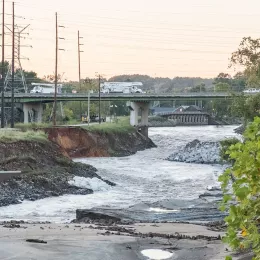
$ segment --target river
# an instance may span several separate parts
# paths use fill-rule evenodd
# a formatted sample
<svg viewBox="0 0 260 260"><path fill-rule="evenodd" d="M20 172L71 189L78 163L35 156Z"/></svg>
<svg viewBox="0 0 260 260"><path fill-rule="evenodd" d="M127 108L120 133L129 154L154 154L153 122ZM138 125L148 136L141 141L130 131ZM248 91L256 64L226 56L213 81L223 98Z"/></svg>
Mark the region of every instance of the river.
<svg viewBox="0 0 260 260"><path fill-rule="evenodd" d="M228 137L236 136L233 130L236 126L225 126L221 127L209 126L193 127L153 128L149 128L149 136L158 147L149 150L141 151L129 157L113 158L88 158L74 160L92 165L98 169L98 174L104 178L116 183L116 187L109 187L99 182L92 182L91 184L95 191L93 195L68 195L60 197L54 197L32 202L26 201L21 204L4 207L0 208L0 219L5 220L11 219L37 221L68 222L75 218L75 213L76 209L85 208L89 209L95 207L116 210L125 214L132 214L136 219L152 221L155 220L161 221L180 220L205 220L203 219L217 220L220 216L215 207L210 204L205 204L200 200L198 200L199 196L207 191L207 186L214 186L218 185L217 181L218 175L223 171L224 166L219 165L189 164L176 162L172 162L165 160L168 156L189 142L195 139L202 141L218 141ZM77 181L84 185L84 180L75 180Z"/></svg>

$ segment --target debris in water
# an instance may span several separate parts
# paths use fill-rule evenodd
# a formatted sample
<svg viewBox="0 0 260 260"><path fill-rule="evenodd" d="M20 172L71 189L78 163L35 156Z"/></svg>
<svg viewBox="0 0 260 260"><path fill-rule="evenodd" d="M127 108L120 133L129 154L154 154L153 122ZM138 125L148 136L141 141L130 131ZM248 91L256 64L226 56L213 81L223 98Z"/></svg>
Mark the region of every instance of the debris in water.
<svg viewBox="0 0 260 260"><path fill-rule="evenodd" d="M26 242L34 243L38 243L47 244L47 241L36 239L27 239Z"/></svg>

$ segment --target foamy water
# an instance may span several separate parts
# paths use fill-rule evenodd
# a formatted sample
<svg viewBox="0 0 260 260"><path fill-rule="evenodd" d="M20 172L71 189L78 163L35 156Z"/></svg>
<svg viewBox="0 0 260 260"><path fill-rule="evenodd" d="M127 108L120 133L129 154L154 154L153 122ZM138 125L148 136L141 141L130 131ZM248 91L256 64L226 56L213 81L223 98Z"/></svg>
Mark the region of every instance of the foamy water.
<svg viewBox="0 0 260 260"><path fill-rule="evenodd" d="M207 191L207 187L213 187L218 186L217 177L223 171L223 167L219 165L210 165L190 164L175 162L171 162L164 159L180 147L195 139L202 141L218 141L228 137L236 136L232 129L236 128L232 126L217 127L211 126L206 126L202 127L149 128L149 134L152 139L159 147L139 152L132 156L120 158L93 158L79 159L75 160L95 166L98 170L98 174L104 178L116 183L116 187L110 187L105 183L97 179L92 179L79 177L75 177L70 183L75 186L92 188L95 192L90 195L68 195L60 197L49 198L33 202L26 201L21 204L4 207L0 208L0 219L20 219L38 221L45 221L62 222L69 221L75 218L75 213L76 209L89 209L93 207L120 208L125 209L136 204L143 203L151 203L163 200L170 199L188 200L198 198L199 195ZM154 208L151 207L150 211L152 210L159 213L166 209Z"/></svg>
<svg viewBox="0 0 260 260"><path fill-rule="evenodd" d="M144 250L140 252L145 256L148 257L149 260L162 260L171 258L173 255L173 253L166 251L158 249L146 249L148 250Z"/></svg>

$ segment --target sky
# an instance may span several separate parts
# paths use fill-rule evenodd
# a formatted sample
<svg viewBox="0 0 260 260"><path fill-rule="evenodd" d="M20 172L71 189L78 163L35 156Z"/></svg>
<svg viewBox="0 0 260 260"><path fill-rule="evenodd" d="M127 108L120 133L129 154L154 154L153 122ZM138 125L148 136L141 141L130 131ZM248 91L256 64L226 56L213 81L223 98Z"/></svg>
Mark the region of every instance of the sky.
<svg viewBox="0 0 260 260"><path fill-rule="evenodd" d="M62 81L78 80L78 63L77 34L79 29L81 38L81 78L94 77L97 73L109 78L115 75L126 74L145 74L155 77L207 77L212 78L217 76L219 72L228 72L233 75L238 69L228 69L230 54L237 49L243 37L250 36L260 39L260 0L181 0L133 0L129 1L121 0L97 0L93 1L79 0L70 1L60 0L20 0L15 2L15 22L20 29L29 24L31 24L24 32L21 42L22 67L26 70L33 70L41 77L54 73L55 65L55 12L58 12L58 24L65 27L58 27L59 37L64 38L59 40L59 49L65 49L58 52L58 73L63 75ZM12 1L6 0L6 22L11 29ZM6 58L11 59L11 46L6 46ZM11 45L11 36L6 34L6 45Z"/></svg>

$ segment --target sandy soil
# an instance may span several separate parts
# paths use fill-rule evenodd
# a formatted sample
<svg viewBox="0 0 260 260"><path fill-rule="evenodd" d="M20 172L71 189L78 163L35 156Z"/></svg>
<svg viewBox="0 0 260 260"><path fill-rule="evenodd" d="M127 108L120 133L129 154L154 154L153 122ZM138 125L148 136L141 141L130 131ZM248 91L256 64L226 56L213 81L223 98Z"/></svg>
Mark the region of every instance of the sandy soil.
<svg viewBox="0 0 260 260"><path fill-rule="evenodd" d="M95 260L122 260L149 259L142 255L141 251L148 249L162 249L173 253L172 257L167 259L204 260L224 260L226 255L230 254L230 251L226 251L227 247L219 240L215 241L183 239L170 239L158 237L149 238L140 236L136 237L121 232L119 236L105 230L89 228L89 225L71 224L67 225L63 224L20 224L20 228L12 228L0 226L0 255L2 260L12 259L27 260L44 260L48 259L53 260L80 260L84 259ZM138 224L126 227L134 230L143 234L151 232L161 234L174 234L177 233L191 236L195 235L216 236L223 234L220 232L209 231L207 227L187 224L170 224ZM46 241L47 244L34 243L26 242L26 239L38 239Z"/></svg>

